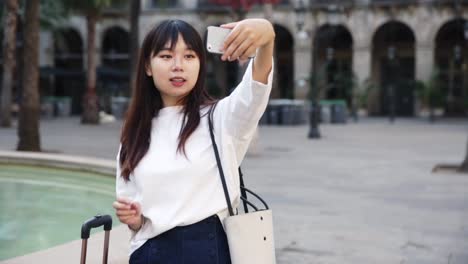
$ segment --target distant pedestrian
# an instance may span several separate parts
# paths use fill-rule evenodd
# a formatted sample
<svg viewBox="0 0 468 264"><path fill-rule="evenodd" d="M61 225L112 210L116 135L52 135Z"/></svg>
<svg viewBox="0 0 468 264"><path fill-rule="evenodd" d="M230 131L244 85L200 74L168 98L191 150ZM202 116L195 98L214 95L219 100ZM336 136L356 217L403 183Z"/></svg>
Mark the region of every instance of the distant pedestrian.
<svg viewBox="0 0 468 264"><path fill-rule="evenodd" d="M238 167L242 161L267 104L272 84L274 33L271 23L263 19L248 19L221 26L233 30L226 38L222 60L246 60L253 55L241 82L229 96L217 102L210 98L204 86L206 65L204 46L200 36L192 26L182 20L167 20L150 30L143 42L139 58L135 88L122 130L117 160L116 201L112 204L120 221L128 225L132 233L130 244L130 263L165 263L169 264L190 263L230 263L229 249L221 221L228 215L227 206L212 146L208 125L208 111L214 108L213 119L215 136L222 160L226 179L233 206L237 207L240 199Z"/></svg>

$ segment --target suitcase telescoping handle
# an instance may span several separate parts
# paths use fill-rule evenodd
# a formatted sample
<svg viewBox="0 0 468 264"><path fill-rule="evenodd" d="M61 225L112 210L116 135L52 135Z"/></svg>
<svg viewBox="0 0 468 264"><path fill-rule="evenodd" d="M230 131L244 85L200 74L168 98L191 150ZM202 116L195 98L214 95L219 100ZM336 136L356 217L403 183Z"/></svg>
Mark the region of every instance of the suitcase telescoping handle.
<svg viewBox="0 0 468 264"><path fill-rule="evenodd" d="M87 244L87 240L90 235L90 231L92 228L96 228L104 225L105 235L104 247L103 252L103 264L106 264L108 260L109 236L110 231L112 228L112 219L110 215L96 215L96 216L88 220L82 225L81 232L82 246L81 255L81 259L80 263L82 264L86 263Z"/></svg>

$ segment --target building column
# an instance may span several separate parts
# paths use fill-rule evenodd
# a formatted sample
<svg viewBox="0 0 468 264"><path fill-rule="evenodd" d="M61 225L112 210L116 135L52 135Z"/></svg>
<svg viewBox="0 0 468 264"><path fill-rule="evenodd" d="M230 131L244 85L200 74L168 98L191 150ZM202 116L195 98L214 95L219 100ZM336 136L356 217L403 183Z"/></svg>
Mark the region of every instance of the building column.
<svg viewBox="0 0 468 264"><path fill-rule="evenodd" d="M141 10L146 10L151 8L151 0L141 0Z"/></svg>
<svg viewBox="0 0 468 264"><path fill-rule="evenodd" d="M426 43L418 43L416 47L416 63L415 68L416 74L415 78L416 80L427 81L430 79L433 69L434 63L434 48L433 43L428 44Z"/></svg>
<svg viewBox="0 0 468 264"><path fill-rule="evenodd" d="M39 66L54 66L54 40L52 36L52 32L48 31L41 31L40 33L39 56Z"/></svg>
<svg viewBox="0 0 468 264"><path fill-rule="evenodd" d="M179 0L178 3L178 7L186 9L191 9L193 10L197 8L198 2L199 1L187 0Z"/></svg>
<svg viewBox="0 0 468 264"><path fill-rule="evenodd" d="M353 52L353 71L356 76L359 87L360 86L364 83L365 80L370 78L371 76L371 47L369 46L355 46Z"/></svg>
<svg viewBox="0 0 468 264"><path fill-rule="evenodd" d="M296 45L294 51L294 75L294 99L307 99L308 94L310 89L310 81L312 69L312 53L313 47L312 47L310 39L305 40L301 40L297 38L295 40Z"/></svg>

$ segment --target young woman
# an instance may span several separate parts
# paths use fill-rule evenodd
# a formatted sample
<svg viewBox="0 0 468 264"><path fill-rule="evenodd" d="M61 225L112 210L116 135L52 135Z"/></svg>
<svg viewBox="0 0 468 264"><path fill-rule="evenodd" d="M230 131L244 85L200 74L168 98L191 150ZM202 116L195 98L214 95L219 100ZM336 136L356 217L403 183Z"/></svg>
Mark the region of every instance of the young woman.
<svg viewBox="0 0 468 264"><path fill-rule="evenodd" d="M181 20L167 20L154 28L147 34L141 48L137 73L136 87L121 134L121 143L117 160L116 201L112 204L120 221L128 226L132 233L130 244L130 263L168 263L172 264L187 263L230 263L229 250L222 224L223 219L228 215L226 202L210 138L207 113L214 103L205 90L205 58L204 45L199 35L193 27ZM272 83L272 60L275 34L272 25L264 19L248 19L221 26L232 30L226 39L221 60L245 60L253 56L240 84L229 96L219 101L214 109L213 120L216 141L221 155L227 183L233 206L237 206L239 202L239 177L237 169L244 157L259 120L266 107Z"/></svg>

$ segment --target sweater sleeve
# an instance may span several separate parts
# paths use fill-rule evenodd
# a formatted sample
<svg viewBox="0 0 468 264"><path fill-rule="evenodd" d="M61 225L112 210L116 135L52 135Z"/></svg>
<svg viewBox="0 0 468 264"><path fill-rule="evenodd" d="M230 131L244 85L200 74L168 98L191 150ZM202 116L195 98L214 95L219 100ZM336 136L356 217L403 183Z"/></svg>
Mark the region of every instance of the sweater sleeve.
<svg viewBox="0 0 468 264"><path fill-rule="evenodd" d="M130 174L130 180L126 182L122 176L121 175L121 169L119 160L120 156L120 151L121 147L120 145L119 150L119 151L116 158L116 197L125 197L133 201L137 201L141 203L141 195L138 195L138 190L133 174ZM134 231L129 228L131 238L132 238L138 233Z"/></svg>
<svg viewBox="0 0 468 264"><path fill-rule="evenodd" d="M132 173L130 176L130 181L126 182L122 176L121 175L121 169L119 160L120 156L120 150L121 146L120 145L119 150L119 151L116 158L116 197L124 197L128 198L133 201L138 201L138 190Z"/></svg>
<svg viewBox="0 0 468 264"><path fill-rule="evenodd" d="M254 133L259 121L265 110L268 103L269 96L272 88L272 82L274 65L272 62L272 67L268 76L267 84L255 81L252 76L253 66L253 60L250 60L249 64L241 81L232 93L227 97L220 101L222 112L223 125L231 136L240 140L243 140L250 137Z"/></svg>

